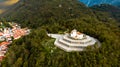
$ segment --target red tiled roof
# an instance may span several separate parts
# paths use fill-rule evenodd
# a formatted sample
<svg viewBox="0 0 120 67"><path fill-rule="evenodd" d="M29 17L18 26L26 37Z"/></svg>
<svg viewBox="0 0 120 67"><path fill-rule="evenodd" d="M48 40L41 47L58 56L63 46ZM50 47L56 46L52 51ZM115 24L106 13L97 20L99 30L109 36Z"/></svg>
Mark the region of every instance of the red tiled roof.
<svg viewBox="0 0 120 67"><path fill-rule="evenodd" d="M4 33L0 32L0 36L4 35L2 34Z"/></svg>
<svg viewBox="0 0 120 67"><path fill-rule="evenodd" d="M25 35L25 30L23 29L16 29L18 30L14 30L13 38L14 37L15 39L19 39L18 38Z"/></svg>
<svg viewBox="0 0 120 67"><path fill-rule="evenodd" d="M1 44L0 42L0 46L3 45L9 45L11 43L7 42L2 42Z"/></svg>
<svg viewBox="0 0 120 67"><path fill-rule="evenodd" d="M17 39L21 37L20 35L15 34L13 35L14 39Z"/></svg>
<svg viewBox="0 0 120 67"><path fill-rule="evenodd" d="M79 35L83 33L77 32L78 35L79 33Z"/></svg>
<svg viewBox="0 0 120 67"><path fill-rule="evenodd" d="M4 56L0 56L0 62L3 60Z"/></svg>

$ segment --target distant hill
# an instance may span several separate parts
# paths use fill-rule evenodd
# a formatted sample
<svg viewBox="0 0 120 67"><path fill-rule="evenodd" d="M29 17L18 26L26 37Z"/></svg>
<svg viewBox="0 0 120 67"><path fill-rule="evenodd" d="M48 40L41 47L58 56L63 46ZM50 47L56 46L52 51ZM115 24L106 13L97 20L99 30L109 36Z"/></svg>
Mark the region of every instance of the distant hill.
<svg viewBox="0 0 120 67"><path fill-rule="evenodd" d="M88 6L98 5L103 4L108 4L116 6L120 6L120 0L80 0L78 1L82 2Z"/></svg>
<svg viewBox="0 0 120 67"><path fill-rule="evenodd" d="M102 4L100 5L96 5L91 7L92 9L98 11L105 12L109 13L110 16L108 17L116 19L119 23L120 21L120 8L110 5L106 4Z"/></svg>

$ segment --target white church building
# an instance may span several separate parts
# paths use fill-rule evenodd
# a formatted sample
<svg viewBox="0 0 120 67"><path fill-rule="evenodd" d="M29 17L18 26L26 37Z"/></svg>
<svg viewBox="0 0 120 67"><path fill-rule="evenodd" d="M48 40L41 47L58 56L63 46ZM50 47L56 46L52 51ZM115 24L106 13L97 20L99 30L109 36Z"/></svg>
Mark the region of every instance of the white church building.
<svg viewBox="0 0 120 67"><path fill-rule="evenodd" d="M47 35L53 38L57 38L56 39L54 43L54 45L63 50L67 52L76 51L83 51L86 47L95 45L97 42L97 40L96 39L85 34L79 32L75 29L70 32L72 33L63 34L65 35L55 34L49 34Z"/></svg>

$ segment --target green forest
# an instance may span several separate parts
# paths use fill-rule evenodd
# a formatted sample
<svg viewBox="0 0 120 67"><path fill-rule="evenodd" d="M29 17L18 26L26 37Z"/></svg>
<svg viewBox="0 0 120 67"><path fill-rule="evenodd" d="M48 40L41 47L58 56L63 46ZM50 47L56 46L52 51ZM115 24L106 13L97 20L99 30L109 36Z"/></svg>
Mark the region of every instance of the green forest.
<svg viewBox="0 0 120 67"><path fill-rule="evenodd" d="M21 0L20 5L15 9L11 12L3 17L0 18L0 20L4 22L13 21L17 23L21 24L22 27L27 27L31 29L31 33L30 34L19 39L14 41L13 42L9 47L8 51L4 60L2 61L1 66L4 67L120 67L120 20L119 16L114 16L118 14L111 14L112 12L108 11L106 6L106 11L100 10L103 8L101 7L94 6L92 7L88 7L76 0ZM54 44L55 39L51 38L47 36L47 32L52 33L62 33L66 31L71 31L72 29L76 29L81 32L96 38L102 43L101 47L93 50L87 49L91 51L73 52L66 52L56 47ZM110 8L112 6L107 5L111 10L114 9L112 8L117 9L117 7L114 7ZM116 13L120 14L120 10L116 12L113 13Z"/></svg>

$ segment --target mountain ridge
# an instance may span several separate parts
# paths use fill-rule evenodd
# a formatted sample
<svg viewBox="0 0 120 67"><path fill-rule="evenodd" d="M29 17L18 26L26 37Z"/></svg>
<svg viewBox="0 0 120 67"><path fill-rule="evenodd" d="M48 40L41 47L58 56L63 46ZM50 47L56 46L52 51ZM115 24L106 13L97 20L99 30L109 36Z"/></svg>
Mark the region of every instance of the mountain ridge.
<svg viewBox="0 0 120 67"><path fill-rule="evenodd" d="M119 22L120 22L120 8L117 7L112 5L106 4L102 4L100 5L95 5L91 7L90 8L97 11L106 12L110 14L111 16L108 17L113 18Z"/></svg>
<svg viewBox="0 0 120 67"><path fill-rule="evenodd" d="M87 5L87 6L91 6L103 4L108 4L116 6L118 6L119 8L120 4L120 0L78 0L81 2Z"/></svg>

